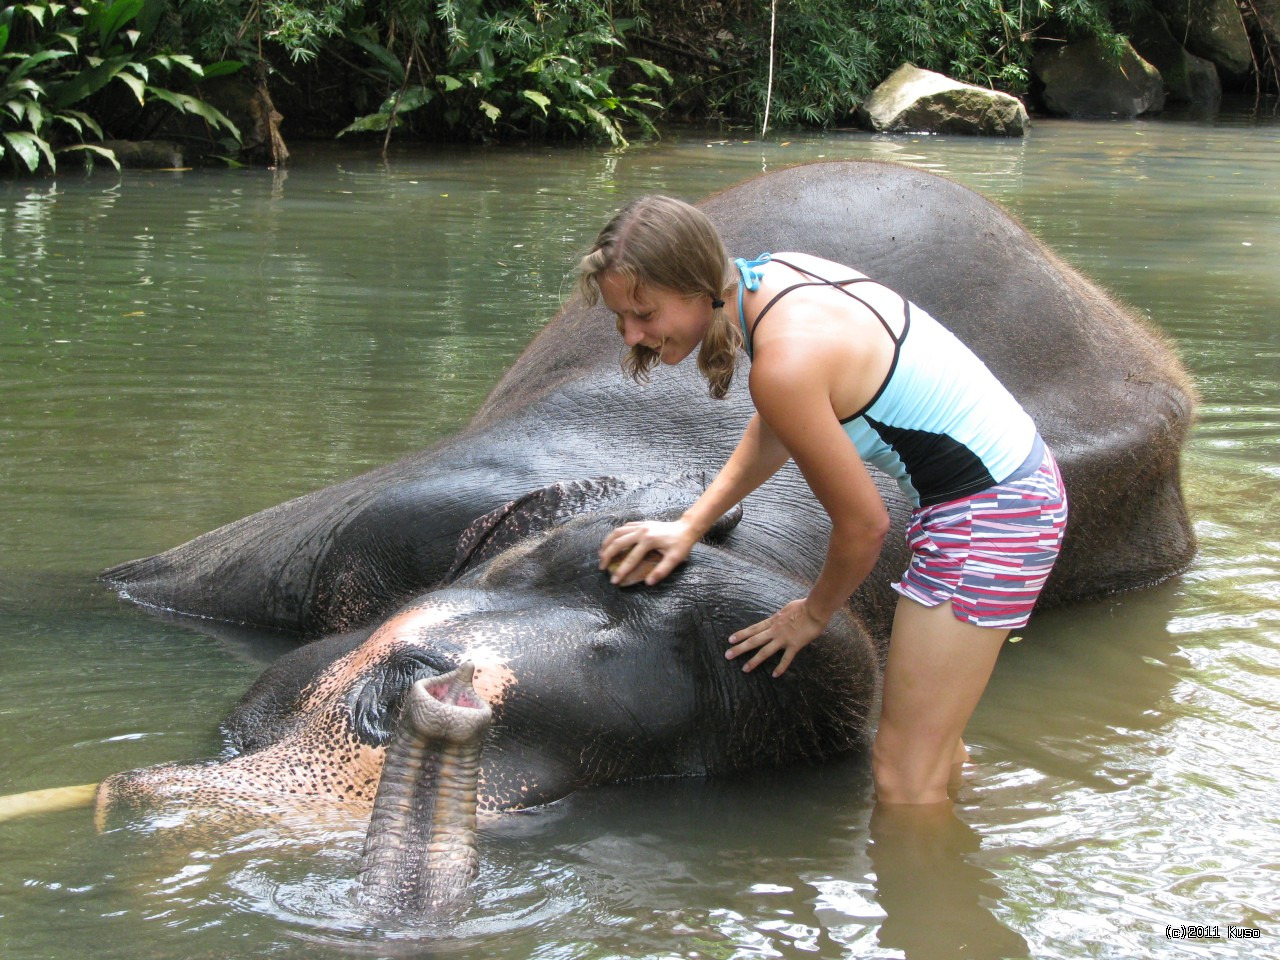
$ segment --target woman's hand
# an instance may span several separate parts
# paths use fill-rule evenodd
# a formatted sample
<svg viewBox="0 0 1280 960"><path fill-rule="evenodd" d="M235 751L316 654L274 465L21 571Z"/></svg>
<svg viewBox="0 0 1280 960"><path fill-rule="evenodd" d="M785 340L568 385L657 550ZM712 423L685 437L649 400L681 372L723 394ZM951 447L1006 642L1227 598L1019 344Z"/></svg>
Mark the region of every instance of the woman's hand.
<svg viewBox="0 0 1280 960"><path fill-rule="evenodd" d="M797 653L824 631L828 621L812 613L806 600L796 600L786 605L770 618L738 631L729 637L730 648L725 655L727 659L734 659L753 650L758 651L743 667L743 672L750 672L774 654L782 652L781 660L771 675L776 678L785 673Z"/></svg>
<svg viewBox="0 0 1280 960"><path fill-rule="evenodd" d="M599 569L610 571L612 584L624 587L643 581L648 587L658 583L685 560L700 536L690 523L682 519L673 522L643 521L629 523L615 529L603 541L599 551ZM645 563L655 553L658 558L655 562Z"/></svg>

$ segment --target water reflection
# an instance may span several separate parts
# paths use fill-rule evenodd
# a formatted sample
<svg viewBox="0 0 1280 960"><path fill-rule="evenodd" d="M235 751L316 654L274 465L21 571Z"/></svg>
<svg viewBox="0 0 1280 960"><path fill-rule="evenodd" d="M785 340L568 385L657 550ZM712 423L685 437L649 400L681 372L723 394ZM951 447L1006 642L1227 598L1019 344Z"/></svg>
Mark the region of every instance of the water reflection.
<svg viewBox="0 0 1280 960"><path fill-rule="evenodd" d="M871 814L869 856L875 871L876 898L885 915L877 936L880 946L902 951L907 960L933 960L962 957L977 960L1030 956L1027 941L994 918L989 905L1003 898L994 874L971 862L970 856L979 850L981 842L976 832L958 818L950 805L903 806L879 804Z"/></svg>

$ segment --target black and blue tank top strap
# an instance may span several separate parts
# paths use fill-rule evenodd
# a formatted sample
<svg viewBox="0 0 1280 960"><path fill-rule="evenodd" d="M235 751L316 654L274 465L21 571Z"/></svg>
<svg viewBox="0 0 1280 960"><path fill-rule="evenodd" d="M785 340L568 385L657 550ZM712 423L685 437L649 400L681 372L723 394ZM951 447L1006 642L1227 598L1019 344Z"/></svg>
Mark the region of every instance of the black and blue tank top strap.
<svg viewBox="0 0 1280 960"><path fill-rule="evenodd" d="M833 281L787 261L776 259L769 253L764 253L752 261L737 257L734 262L741 279L738 289L738 311L746 351L749 357L754 356L752 343L754 331L765 316L780 299L796 289L807 286L831 286L862 304L877 318L895 344L895 351L900 348L910 324L909 309L904 299L904 326L901 334L895 334L893 329L881 313L865 300L845 287L850 284L874 282L865 277L856 277L841 281ZM762 276L759 268L770 262L776 262L813 279L788 286L778 293L760 310L750 328L748 328L743 303L744 291L755 291L759 289Z"/></svg>

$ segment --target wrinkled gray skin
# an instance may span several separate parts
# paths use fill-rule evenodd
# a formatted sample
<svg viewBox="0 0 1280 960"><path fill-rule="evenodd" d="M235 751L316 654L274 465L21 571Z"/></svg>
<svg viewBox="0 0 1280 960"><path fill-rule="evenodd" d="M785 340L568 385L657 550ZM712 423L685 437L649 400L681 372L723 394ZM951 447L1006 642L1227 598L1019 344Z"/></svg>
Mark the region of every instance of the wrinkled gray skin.
<svg viewBox="0 0 1280 960"><path fill-rule="evenodd" d="M806 658L778 681L735 669L723 659L728 626L740 617L762 619L805 587L774 560L728 547L744 526L736 512L723 518L682 568L657 587L619 590L596 567L596 547L617 523L648 516L674 516L694 495L698 484L686 478L628 481L610 479L552 484L477 520L460 540L457 562L447 584L423 594L370 629L323 638L275 661L224 724L231 757L216 764L174 764L117 775L102 784L99 810L106 823L159 812L171 823L183 814L322 817L335 809L367 817L406 692L417 680L446 673L465 661L475 665L474 687L493 710L478 787L483 812L544 804L591 784L668 775L700 775L827 757L862 744L877 680L877 651L852 615L840 615Z"/></svg>
<svg viewBox="0 0 1280 960"><path fill-rule="evenodd" d="M473 665L466 663L445 675L417 680L405 695L397 728L388 748L368 830L360 871L360 902L371 914L393 918L404 914L437 916L458 906L479 868L475 839L478 778L482 740L491 723L491 709L472 687Z"/></svg>
<svg viewBox="0 0 1280 960"><path fill-rule="evenodd" d="M1069 540L1045 598L1046 605L1153 584L1184 568L1195 549L1180 492L1179 458L1193 415L1193 390L1168 345L1041 246L999 207L961 186L912 168L869 162L808 164L749 180L702 203L734 254L753 255L765 249L795 249L852 264L932 312L969 344L1029 410L1065 468L1073 505ZM645 390L618 374L620 345L611 315L574 301L533 341L462 433L403 460L220 528L168 552L113 568L102 576L134 602L189 614L275 629L311 638L369 625L440 581L454 560L457 537L477 516L552 482L616 473L657 476L716 471L730 452L751 411L744 368L726 401L711 401L692 364L660 370ZM760 538L805 577L818 567L819 553L801 532L769 518L774 506L803 491L793 470L749 503ZM878 632L887 621L883 576L854 603ZM906 516L899 494L885 490L896 519ZM891 536L892 568L903 554Z"/></svg>
<svg viewBox="0 0 1280 960"><path fill-rule="evenodd" d="M617 590L595 568L595 548L613 525L644 516L677 516L726 458L751 412L744 367L726 401L710 400L692 362L660 370L643 390L618 372L620 347L611 315L574 300L535 339L461 434L402 461L228 525L163 554L108 570L103 577L138 604L294 633L313 642L273 664L225 724L230 759L209 765L169 765L120 775L104 783L98 802L103 819L207 809L244 816L339 809L366 817L403 694L415 680L474 662L475 688L494 710L478 780L482 811L548 802L589 784L666 775L698 775L825 757L863 743L895 597L888 585L904 568L906 503L888 482L880 485L894 523L879 564L841 617L776 681L763 670L747 675L722 659L726 636L804 593L821 564L829 523L792 466L763 486L673 576L656 588ZM1162 340L1045 250L999 208L965 188L912 168L868 162L811 164L757 177L704 201L734 256L795 249L847 263L892 286L951 327L1020 399L1059 458L1072 502L1065 548L1042 599L1042 607L1156 583L1186 566L1195 549L1180 490L1179 458L1193 415L1193 393L1177 360Z"/></svg>

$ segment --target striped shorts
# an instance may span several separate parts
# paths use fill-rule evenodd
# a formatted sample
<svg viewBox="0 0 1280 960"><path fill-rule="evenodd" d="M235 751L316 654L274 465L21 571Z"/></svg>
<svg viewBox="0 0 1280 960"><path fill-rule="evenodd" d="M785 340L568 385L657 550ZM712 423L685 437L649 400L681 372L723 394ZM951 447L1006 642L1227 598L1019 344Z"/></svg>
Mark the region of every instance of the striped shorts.
<svg viewBox="0 0 1280 960"><path fill-rule="evenodd" d="M915 510L906 533L913 555L901 581L892 586L901 594L931 607L950 600L956 617L984 627L1015 628L1025 625L1058 555L1067 523L1067 497L1056 462L1047 448L1039 470L1025 478L994 486L969 497Z"/></svg>

